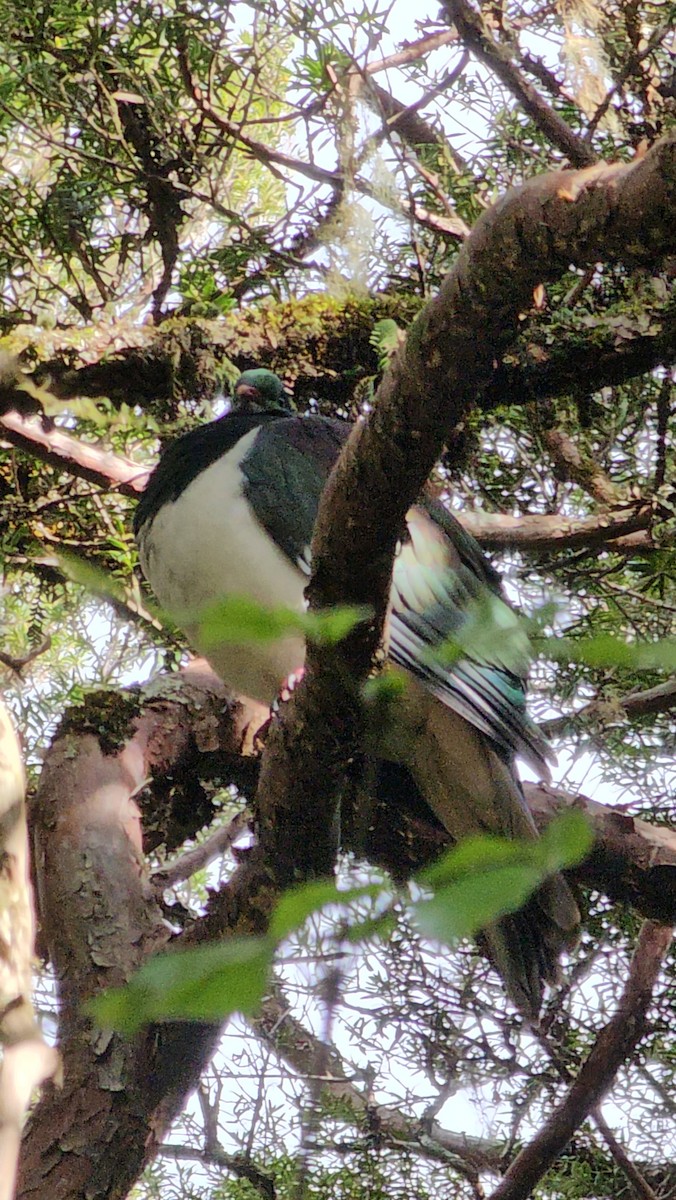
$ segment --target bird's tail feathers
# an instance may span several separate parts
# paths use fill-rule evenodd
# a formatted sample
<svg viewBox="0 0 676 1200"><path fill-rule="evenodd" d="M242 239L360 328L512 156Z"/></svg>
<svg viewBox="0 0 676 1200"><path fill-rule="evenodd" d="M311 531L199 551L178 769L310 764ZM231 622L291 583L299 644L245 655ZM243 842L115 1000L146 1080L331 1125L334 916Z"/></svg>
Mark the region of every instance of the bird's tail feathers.
<svg viewBox="0 0 676 1200"><path fill-rule="evenodd" d="M505 915L484 930L484 938L490 959L502 978L509 996L519 1009L533 1024L537 1023L542 1003L544 983L557 984L560 980L560 955L567 950L572 950L577 943L579 931L579 910L569 886L561 875L549 877L520 911Z"/></svg>
<svg viewBox="0 0 676 1200"><path fill-rule="evenodd" d="M537 838L537 832L517 778L488 742L477 730L431 695L408 688L408 708L400 713L410 726L398 729L401 754L424 798L455 841L477 834L491 833L511 838ZM520 911L500 918L484 932L491 959L504 980L509 996L531 1021L536 1022L541 1006L544 982L557 982L559 954L576 944L580 918L577 905L568 884L560 874L548 878Z"/></svg>

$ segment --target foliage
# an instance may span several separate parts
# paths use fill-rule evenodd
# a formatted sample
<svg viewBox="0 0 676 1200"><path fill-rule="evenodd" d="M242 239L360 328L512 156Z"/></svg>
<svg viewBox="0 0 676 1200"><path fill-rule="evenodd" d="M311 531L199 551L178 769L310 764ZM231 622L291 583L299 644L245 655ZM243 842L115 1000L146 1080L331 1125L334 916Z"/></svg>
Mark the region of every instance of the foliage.
<svg viewBox="0 0 676 1200"><path fill-rule="evenodd" d="M16 400L5 359L50 398L45 426L148 466L162 440L222 410L218 392L240 370L261 362L285 376L300 408L355 417L368 406L388 356L455 259L468 228L505 188L566 163L566 151L524 98L526 83L593 156L630 160L674 124L673 2L480 3L488 38L514 70L511 83L453 34L436 1L411 7L402 0L206 3L55 0L45 7L0 0L0 271L2 278L0 418ZM186 1153L154 1163L138 1194L250 1197L272 1180L280 1198L297 1194L299 1164L307 1196L472 1197L489 1193L512 1150L537 1130L618 1001L639 924L634 913L587 895L581 945L545 1008L542 1037L534 1037L509 1007L493 970L465 944L441 954L411 918L414 907L446 924L457 881L444 878L435 895L383 901L392 936L356 947L338 910L317 914L318 897L283 901L273 942L284 940L273 978L283 1000L274 1042L250 1018L233 1024L202 1090L213 1108L190 1105L171 1137ZM675 361L672 263L637 272L603 263L538 290L487 391L459 429L433 480L438 494L456 511L551 517L558 526L641 501L651 509L650 527L618 542L503 549L497 556L510 597L533 621L541 657L531 672L531 714L556 729L562 785L580 785L663 824L673 818L673 706L627 719L625 700L660 684L673 669L675 596L673 370ZM113 481L103 487L0 427L0 686L16 714L34 777L59 718L93 686L115 688L176 665L186 648L143 596L130 529L133 500ZM671 960L655 993L644 1040L616 1080L603 1114L657 1194L668 1194L676 1071ZM590 1121L540 1185L539 1196L583 1200L630 1196L625 1174ZM384 887L367 863L344 861L337 900L353 889L356 932L371 933ZM272 945L239 952L237 1007L249 1010L264 989ZM170 920L198 920L207 901L204 880L169 897ZM475 1160L444 1149L438 1131L473 1132L481 1143ZM318 1087L339 1061L366 1106ZM219 968L235 952L217 944L203 951ZM238 629L259 623L255 612L229 612ZM167 957L152 965L160 987L172 969ZM229 856L209 887L220 886L234 866ZM209 1016L223 1009L219 979ZM217 1123L222 1159L208 1142ZM103 570L106 595L91 596Z"/></svg>
<svg viewBox="0 0 676 1200"><path fill-rule="evenodd" d="M391 915L360 917L352 902L371 898L377 911L386 900L391 911L394 899L373 885L341 891L334 883L310 883L284 894L274 910L266 937L234 938L196 950L179 951L151 960L125 988L107 992L93 1002L90 1010L100 1023L132 1034L149 1021L174 1018L218 1020L237 1012L256 1013L261 1003L275 956L282 942L298 931L309 918L331 906L333 910L347 908L347 914L336 919L347 926L352 943L391 929ZM418 883L424 894L407 905L413 922L430 941L453 946L462 937L472 936L501 915L518 909L547 876L580 862L590 847L591 832L583 815L573 812L560 816L536 843L493 837L468 838L421 875Z"/></svg>

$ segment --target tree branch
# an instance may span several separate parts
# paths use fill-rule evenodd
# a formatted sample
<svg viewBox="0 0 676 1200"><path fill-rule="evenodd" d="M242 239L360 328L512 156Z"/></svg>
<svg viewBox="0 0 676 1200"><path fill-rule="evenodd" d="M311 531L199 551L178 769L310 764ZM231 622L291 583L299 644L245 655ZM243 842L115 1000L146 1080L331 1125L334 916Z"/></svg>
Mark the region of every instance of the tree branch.
<svg viewBox="0 0 676 1200"><path fill-rule="evenodd" d="M400 1109L390 1105L374 1103L348 1076L342 1057L334 1046L319 1040L291 1014L278 987L273 987L272 992L264 1001L260 1015L250 1022L253 1031L265 1041L284 1062L305 1079L312 1077L319 1061L324 1061L325 1069L319 1081L321 1098L332 1103L332 1111L338 1101L337 1112L347 1103L353 1120L359 1124L376 1125L380 1144L396 1149L405 1148L427 1159L452 1165L461 1172L475 1175L478 1171L497 1170L503 1162L508 1144L487 1138L475 1137L448 1131L435 1121L417 1121L404 1115Z"/></svg>
<svg viewBox="0 0 676 1200"><path fill-rule="evenodd" d="M575 1131L599 1102L610 1087L619 1068L635 1048L646 1030L646 1017L662 962L672 940L671 928L646 920L640 934L627 981L616 1014L599 1035L592 1050L563 1102L555 1111L529 1145L520 1152L491 1196L491 1200L526 1200L553 1161L565 1147Z"/></svg>
<svg viewBox="0 0 676 1200"><path fill-rule="evenodd" d="M250 823L250 814L245 810L237 814L227 825L218 829L204 841L154 873L151 878L151 885L158 897L166 890L188 879L198 871L202 870L217 858L225 854Z"/></svg>
<svg viewBox="0 0 676 1200"><path fill-rule="evenodd" d="M118 342L128 341L126 347L114 356L73 369L56 359L42 363L31 378L44 384L55 398L107 395L114 404L135 403L146 408L182 395L202 396L216 391L214 367L228 357L240 370L262 364L297 382L297 398L302 404L314 394L338 405L349 406L353 398L354 372L375 374L378 368L377 357L369 341L375 322L387 316L404 325L415 318L420 306L414 297L378 295L364 302L351 299L338 307L335 300L313 296L304 301L277 303L269 318L264 310L233 312L226 323L194 318L180 322L176 329L163 326L156 331L144 326L132 335L127 327L114 331ZM568 323L559 322L554 340L533 319L502 357L479 393L478 402L488 408L564 395L586 396L603 386L619 385L656 368L676 364L676 305L651 299L647 292L644 299L650 333L643 333L644 325L616 308L609 308L592 333L572 317ZM0 410L26 408L26 392L0 386ZM39 340L26 343L25 350L40 357Z"/></svg>
<svg viewBox="0 0 676 1200"><path fill-rule="evenodd" d="M513 548L527 551L543 552L615 544L621 549L619 539L639 533L645 534L645 545L651 545L650 530L655 515L650 505L637 502L617 507L616 510L582 518L564 518L556 514L525 514L517 517L475 510L456 513L458 520L487 549ZM15 412L0 414L0 437L33 457L110 491L137 498L145 487L150 469L123 457L84 442L56 428L46 429L37 417L28 418Z"/></svg>
<svg viewBox="0 0 676 1200"><path fill-rule="evenodd" d="M601 260L652 263L676 249L676 228L671 217L675 201L676 138L661 142L640 162L543 176L510 193L479 220L438 293L413 324L405 346L395 354L381 384L369 419L355 428L323 493L313 541L313 573L308 590L311 606L318 609L345 602L368 606L377 618L355 630L338 650L309 646L305 676L268 740L256 799L261 818L261 853L284 854L274 822L280 795L288 828L308 837L306 795L313 794L313 823L325 835L316 841L305 868L311 873L329 873L335 848L331 838L345 762L356 749L360 724L356 684L365 678L377 648L388 595L392 558L406 510L415 501L447 435L490 377L494 363L514 335L519 316L538 282L563 275L569 265ZM288 871L293 878L294 867L287 843Z"/></svg>
<svg viewBox="0 0 676 1200"><path fill-rule="evenodd" d="M363 70L365 74L372 75L386 70L404 66L411 62L416 61L435 50L458 40L458 34L456 30L446 30L424 37L415 42L407 44L400 50L380 59L375 59L366 64Z"/></svg>
<svg viewBox="0 0 676 1200"><path fill-rule="evenodd" d="M545 428L538 431L544 445L550 454L559 477L576 482L582 489L604 506L620 505L622 498L621 490L615 486L591 455L583 453L579 445L562 429Z"/></svg>
<svg viewBox="0 0 676 1200"><path fill-rule="evenodd" d="M586 342L579 329L561 330L553 345L542 344L528 333L507 360L500 362L492 378L481 393L480 405L492 408L502 404L523 403L525 399L542 399L569 394L575 397L589 396L603 386L618 386L659 366L672 366L676 361L676 306L669 303L655 308L649 306L650 334L643 334L637 327L632 330L630 319L620 339L611 322L605 329L602 319L593 339Z"/></svg>
<svg viewBox="0 0 676 1200"><path fill-rule="evenodd" d="M104 987L120 985L151 954L166 946L171 935L149 887L142 855L140 793L155 775L176 805L175 815L155 834L162 840L180 837L181 803L194 821L196 758L217 750L238 758L245 749L250 722L260 723L262 710L233 699L211 674L201 674L197 663L182 677L165 680L164 689L147 688L145 704L140 708L138 690L88 701L84 708L69 713L46 759L32 813L42 925L58 981L61 1041L65 1069L63 1090L46 1094L34 1110L24 1141L18 1195L23 1199L55 1194L84 1199L95 1191L113 1200L123 1200L214 1051L218 1035L217 1027L186 1023L149 1029L132 1041L92 1028L82 1013L82 1002ZM143 832L150 846L156 840L149 820Z"/></svg>
<svg viewBox="0 0 676 1200"><path fill-rule="evenodd" d="M595 699L574 712L542 722L540 728L546 737L555 737L586 719L617 719L618 710L629 718L639 718L669 711L676 707L676 680L671 679L664 683L643 691L635 691L623 697L615 697L610 701Z"/></svg>
<svg viewBox="0 0 676 1200"><path fill-rule="evenodd" d="M219 1146L197 1148L185 1145L163 1144L159 1149L159 1153L162 1157L169 1158L177 1162L184 1161L192 1161L215 1167L233 1174L235 1178L247 1180L256 1191L266 1200L275 1200L276 1192L274 1181L272 1177L256 1167L245 1154L228 1154Z"/></svg>
<svg viewBox="0 0 676 1200"><path fill-rule="evenodd" d="M603 805L581 794L570 793L544 784L523 783L523 787L529 807L539 828L544 829L559 812L571 806L582 811L589 820L594 834L592 850L583 863L569 873L570 877L582 884L597 889L614 901L633 905L643 916L665 924L676 924L676 830L666 825L653 825L622 810Z"/></svg>
<svg viewBox="0 0 676 1200"><path fill-rule="evenodd" d="M449 18L458 31L463 42L503 83L538 127L567 157L573 166L581 168L592 165L596 157L589 145L579 136L574 133L567 124L523 76L512 60L508 50L493 39L481 15L474 10L466 0L444 0L444 6Z"/></svg>
<svg viewBox="0 0 676 1200"><path fill-rule="evenodd" d="M0 415L0 438L38 459L55 467L66 470L80 478L109 490L114 489L125 495L138 497L145 488L150 468L144 468L128 459L84 442L54 427L46 428L38 417L26 417L13 410Z"/></svg>
<svg viewBox="0 0 676 1200"><path fill-rule="evenodd" d="M489 513L476 510L455 513L461 524L487 549L517 549L542 553L559 550L571 550L579 547L612 546L624 538L639 532L646 534L646 543L650 545L650 531L654 516L652 506L638 502L586 517L570 518L555 514L526 514L516 517L506 514Z"/></svg>

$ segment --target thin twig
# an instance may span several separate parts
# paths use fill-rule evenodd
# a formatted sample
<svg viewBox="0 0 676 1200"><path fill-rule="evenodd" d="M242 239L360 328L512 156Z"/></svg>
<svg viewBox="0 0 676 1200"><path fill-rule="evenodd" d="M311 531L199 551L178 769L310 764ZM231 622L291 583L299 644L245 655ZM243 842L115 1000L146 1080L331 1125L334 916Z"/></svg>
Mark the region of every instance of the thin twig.
<svg viewBox="0 0 676 1200"><path fill-rule="evenodd" d="M189 878L199 870L203 869L228 850L246 828L250 819L249 810L242 810L225 826L219 829L204 841L154 873L151 878L151 885L157 895Z"/></svg>

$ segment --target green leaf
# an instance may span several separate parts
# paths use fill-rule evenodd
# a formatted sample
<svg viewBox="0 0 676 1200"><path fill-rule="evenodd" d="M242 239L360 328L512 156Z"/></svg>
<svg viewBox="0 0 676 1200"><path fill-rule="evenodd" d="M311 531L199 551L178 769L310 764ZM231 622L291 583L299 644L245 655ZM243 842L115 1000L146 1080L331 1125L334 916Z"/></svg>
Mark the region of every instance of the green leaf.
<svg viewBox="0 0 676 1200"><path fill-rule="evenodd" d="M395 931L397 923L397 915L389 909L377 917L369 917L352 923L347 931L346 937L348 942L356 943L376 937L385 939Z"/></svg>
<svg viewBox="0 0 676 1200"><path fill-rule="evenodd" d="M277 941L281 941L304 923L307 918L328 904L345 900L345 893L340 893L334 881L313 881L307 884L286 891L277 904L270 923L270 937Z"/></svg>
<svg viewBox="0 0 676 1200"><path fill-rule="evenodd" d="M435 659L450 667L461 658L468 657L480 662L499 665L519 675L526 672L532 657L532 651L525 622L499 597L486 589L464 607L462 623L457 630L432 649L431 654Z"/></svg>
<svg viewBox="0 0 676 1200"><path fill-rule="evenodd" d="M524 865L495 866L487 872L472 874L438 890L432 899L418 902L414 907L414 918L421 932L428 938L446 943L452 943L463 937L473 935L498 917L519 908L543 879L537 867Z"/></svg>
<svg viewBox="0 0 676 1200"><path fill-rule="evenodd" d="M356 900L380 895L384 889L380 883L369 884L341 891L333 881L312 881L306 884L287 890L280 899L274 911L269 928L270 937L275 941L280 941L296 930L310 917L330 904L346 905Z"/></svg>
<svg viewBox="0 0 676 1200"><path fill-rule="evenodd" d="M240 644L273 641L290 633L302 631L301 615L293 610L283 607L267 608L244 596L231 595L203 609L194 616L185 616L188 622L197 621L199 625L199 640L202 647L207 650L222 644Z"/></svg>
<svg viewBox="0 0 676 1200"><path fill-rule="evenodd" d="M286 607L269 608L245 596L233 595L223 599L192 616L185 616L186 622L199 624L199 643L205 651L222 644L242 644L273 641L292 633L302 633L315 643L335 644L343 640L356 625L370 616L370 610L353 606L340 606L318 613L313 612L301 613Z"/></svg>
<svg viewBox="0 0 676 1200"><path fill-rule="evenodd" d="M342 640L361 622L368 620L372 615L372 610L366 606L337 606L331 609L320 612L308 612L301 615L301 625L308 639L318 644L336 645Z"/></svg>
<svg viewBox="0 0 676 1200"><path fill-rule="evenodd" d="M273 950L269 938L232 938L214 945L160 955L143 966L125 987L108 991L91 1002L89 1010L101 1025L132 1035L145 1024L157 1020L186 1019L218 1022L234 1012L251 1013L257 1009L266 988Z"/></svg>
<svg viewBox="0 0 676 1200"><path fill-rule="evenodd" d="M362 697L367 704L387 704L391 701L396 701L405 695L407 686L406 678L402 675L389 670L385 670L368 678L362 688Z"/></svg>
<svg viewBox="0 0 676 1200"><path fill-rule="evenodd" d="M268 936L230 939L216 945L164 954L146 964L124 988L110 990L92 1002L89 1010L101 1024L131 1034L147 1023L158 1020L182 1019L220 1021L233 1012L255 1012L265 991L272 958L277 945L328 904L344 905L368 897L388 897L387 889L377 882L341 892L333 881L314 881L285 892L273 913ZM413 903L414 918L424 936L447 943L472 934L503 914L518 909L547 875L579 861L589 849L592 833L582 813L572 810L555 819L540 840L516 841L492 837L477 837L460 844L417 878L419 883L436 894ZM391 908L379 916L354 919L348 935L352 942L389 933L394 919Z"/></svg>
<svg viewBox="0 0 676 1200"><path fill-rule="evenodd" d="M449 851L440 859L418 875L417 879L422 885L438 889L472 874L481 875L490 870L515 865L530 865L539 843L535 841L512 840L487 835L468 838Z"/></svg>
<svg viewBox="0 0 676 1200"><path fill-rule="evenodd" d="M108 573L86 562L81 558L75 555L60 553L58 557L59 566L68 579L81 586L87 591L101 598L116 601L124 599L124 590L117 580Z"/></svg>
<svg viewBox="0 0 676 1200"><path fill-rule="evenodd" d="M417 902L413 907L416 920L425 935L444 942L452 942L463 936L472 935L500 916L518 909L547 876L581 861L590 848L593 836L589 823L583 814L576 810L569 810L556 817L540 839L517 841L493 837L475 837L463 842L417 877L422 887L434 889L434 896Z"/></svg>
<svg viewBox="0 0 676 1200"><path fill-rule="evenodd" d="M383 318L375 324L369 339L371 346L377 351L380 369L383 369L394 352L405 339L404 333L392 318Z"/></svg>
<svg viewBox="0 0 676 1200"><path fill-rule="evenodd" d="M571 808L564 811L551 822L536 844L539 850L542 868L548 873L574 866L583 860L591 849L593 841L593 829L587 817L578 809Z"/></svg>
<svg viewBox="0 0 676 1200"><path fill-rule="evenodd" d="M634 671L649 670L660 670L671 673L676 670L676 638L665 638L658 641L630 643L603 632L592 637L544 639L536 643L537 651L553 661L568 663L575 662L598 668L620 668Z"/></svg>

